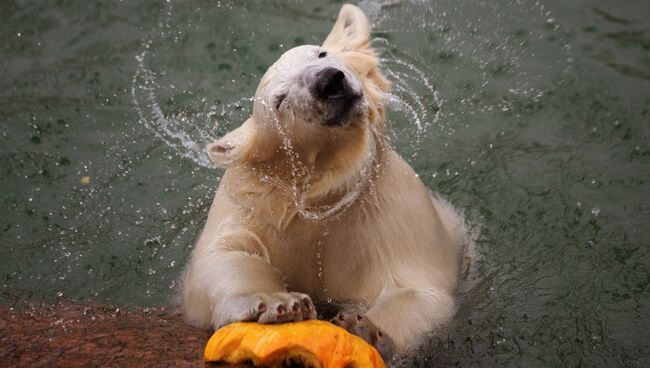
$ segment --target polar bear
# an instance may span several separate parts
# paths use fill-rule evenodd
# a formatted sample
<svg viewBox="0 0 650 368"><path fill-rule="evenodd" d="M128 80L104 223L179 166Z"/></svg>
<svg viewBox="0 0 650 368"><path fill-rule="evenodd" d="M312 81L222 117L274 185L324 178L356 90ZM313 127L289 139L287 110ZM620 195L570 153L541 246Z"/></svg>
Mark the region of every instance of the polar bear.
<svg viewBox="0 0 650 368"><path fill-rule="evenodd" d="M316 318L315 301L338 303L342 309L332 321L369 341L386 357L403 352L414 346L425 333L441 328L453 316L454 296L467 232L462 216L446 201L431 195L412 168L391 148L384 137L384 97L390 86L379 70L379 61L372 47L368 20L360 9L351 5L343 5L331 32L321 46L307 45L288 50L265 73L256 92L251 116L238 128L208 146L208 154L215 164L226 168L207 219L185 272L182 285L183 309L189 320L201 326L217 328L238 321L274 323Z"/></svg>

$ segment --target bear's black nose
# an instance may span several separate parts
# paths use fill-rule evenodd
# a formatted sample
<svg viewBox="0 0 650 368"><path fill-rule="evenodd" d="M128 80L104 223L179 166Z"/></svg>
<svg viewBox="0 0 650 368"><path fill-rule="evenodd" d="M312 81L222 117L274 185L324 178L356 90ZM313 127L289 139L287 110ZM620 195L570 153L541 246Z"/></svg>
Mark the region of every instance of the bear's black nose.
<svg viewBox="0 0 650 368"><path fill-rule="evenodd" d="M339 99L346 97L346 91L347 91L345 75L342 71L332 67L327 67L320 71L316 75L316 81L314 87L314 94L319 98L324 100Z"/></svg>

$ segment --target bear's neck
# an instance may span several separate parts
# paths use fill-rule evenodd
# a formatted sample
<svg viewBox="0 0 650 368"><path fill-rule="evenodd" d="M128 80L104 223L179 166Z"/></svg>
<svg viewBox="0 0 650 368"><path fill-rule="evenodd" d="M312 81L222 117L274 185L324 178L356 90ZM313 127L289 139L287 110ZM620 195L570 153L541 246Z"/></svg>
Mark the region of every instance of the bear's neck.
<svg viewBox="0 0 650 368"><path fill-rule="evenodd" d="M375 174L376 168L380 166L386 144L384 138L363 127L349 129L339 134L335 134L325 137L317 144L304 145L280 146L269 159L251 164L251 168L263 183L274 186L284 191L293 202L298 201L306 205L317 205L322 202L330 202L346 195L349 191L358 190L360 185L364 185L368 178Z"/></svg>

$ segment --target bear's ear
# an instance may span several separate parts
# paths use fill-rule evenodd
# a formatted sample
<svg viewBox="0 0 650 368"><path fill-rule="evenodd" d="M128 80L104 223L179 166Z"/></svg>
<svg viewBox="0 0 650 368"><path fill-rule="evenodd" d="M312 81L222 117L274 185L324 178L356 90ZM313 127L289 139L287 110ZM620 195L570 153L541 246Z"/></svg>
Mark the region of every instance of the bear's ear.
<svg viewBox="0 0 650 368"><path fill-rule="evenodd" d="M256 127L253 118L249 118L238 128L230 132L221 138L212 143L208 144L207 149L208 156L213 163L219 167L226 167L234 163L242 162L247 160L252 147L254 144L255 131Z"/></svg>
<svg viewBox="0 0 650 368"><path fill-rule="evenodd" d="M330 50L339 52L354 51L372 54L370 43L370 26L367 18L361 9L353 5L344 4L339 13L336 21L332 29L323 44L323 47Z"/></svg>

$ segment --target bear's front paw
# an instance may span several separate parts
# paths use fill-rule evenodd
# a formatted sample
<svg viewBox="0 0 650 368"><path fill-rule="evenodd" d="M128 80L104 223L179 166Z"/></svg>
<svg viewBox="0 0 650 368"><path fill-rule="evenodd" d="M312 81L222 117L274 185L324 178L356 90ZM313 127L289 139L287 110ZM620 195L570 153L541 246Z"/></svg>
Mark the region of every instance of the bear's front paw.
<svg viewBox="0 0 650 368"><path fill-rule="evenodd" d="M394 343L390 337L380 331L380 329L371 321L366 317L355 312L342 313L337 314L330 322L362 338L377 349L377 350L382 356L384 360L388 361L394 357L396 350Z"/></svg>
<svg viewBox="0 0 650 368"><path fill-rule="evenodd" d="M222 311L231 314L231 316L226 323L239 322L278 323L307 320L316 318L316 309L310 297L305 294L294 292L277 292L275 293L257 293L250 295L243 295L232 298L224 306L229 311Z"/></svg>

